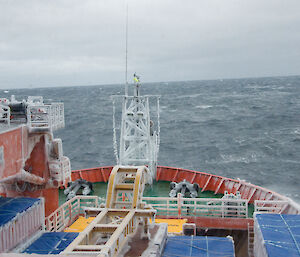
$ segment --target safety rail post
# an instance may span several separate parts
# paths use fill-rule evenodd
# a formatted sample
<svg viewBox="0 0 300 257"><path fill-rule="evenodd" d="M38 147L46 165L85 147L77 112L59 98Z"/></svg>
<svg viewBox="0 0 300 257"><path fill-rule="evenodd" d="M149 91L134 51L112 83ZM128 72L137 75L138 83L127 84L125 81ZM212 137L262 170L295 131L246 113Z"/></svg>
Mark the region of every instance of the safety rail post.
<svg viewBox="0 0 300 257"><path fill-rule="evenodd" d="M177 198L178 213L178 218L181 218L182 205L181 201L182 197L182 194L180 193L178 193Z"/></svg>
<svg viewBox="0 0 300 257"><path fill-rule="evenodd" d="M224 210L224 202L222 199L221 206L222 217L223 219L225 215Z"/></svg>
<svg viewBox="0 0 300 257"><path fill-rule="evenodd" d="M66 222L66 218L65 211L66 210L62 209L62 218L64 226L67 226Z"/></svg>
<svg viewBox="0 0 300 257"><path fill-rule="evenodd" d="M169 211L170 207L170 203L169 199L166 200L167 204L167 217L169 217L169 213L171 213Z"/></svg>
<svg viewBox="0 0 300 257"><path fill-rule="evenodd" d="M76 214L79 215L81 211L81 199L77 198L76 203L77 204L76 207Z"/></svg>

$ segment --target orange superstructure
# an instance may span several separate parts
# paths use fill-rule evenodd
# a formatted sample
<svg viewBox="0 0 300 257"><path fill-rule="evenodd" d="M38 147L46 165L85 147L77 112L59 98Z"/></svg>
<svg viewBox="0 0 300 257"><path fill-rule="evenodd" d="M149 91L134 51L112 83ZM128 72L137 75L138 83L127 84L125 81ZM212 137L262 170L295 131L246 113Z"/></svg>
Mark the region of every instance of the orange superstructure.
<svg viewBox="0 0 300 257"><path fill-rule="evenodd" d="M29 133L27 126L22 125L0 133L0 144L3 152L2 157L3 157L0 175L0 181L1 185L0 190L0 195L7 197L25 196L32 197L44 197L46 205L45 210L46 215L48 215L58 208L58 184L54 185L52 181L51 173L49 169L49 154L47 149L51 136L47 133Z"/></svg>
<svg viewBox="0 0 300 257"><path fill-rule="evenodd" d="M58 208L58 192L57 188L65 184L71 180L70 175L71 171L69 158L63 156L61 139L54 139L52 131L64 126L64 122L63 105L58 103L50 104L43 104L43 97L29 97L27 101L17 102L13 96L11 102L6 99L6 106L0 105L1 113L0 126L0 195L7 197L25 196L30 197L45 197L45 214L48 215ZM3 113L4 108L6 110L4 118Z"/></svg>

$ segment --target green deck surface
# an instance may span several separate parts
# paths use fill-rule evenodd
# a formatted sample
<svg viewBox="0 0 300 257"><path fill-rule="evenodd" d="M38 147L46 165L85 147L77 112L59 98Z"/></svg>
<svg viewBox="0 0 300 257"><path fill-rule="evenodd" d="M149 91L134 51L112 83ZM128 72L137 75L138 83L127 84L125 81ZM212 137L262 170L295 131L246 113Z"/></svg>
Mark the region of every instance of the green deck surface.
<svg viewBox="0 0 300 257"><path fill-rule="evenodd" d="M170 182L168 181L160 181L158 182L154 182L152 186L147 185L144 192L144 196L151 197L168 197L170 190L170 186L169 188ZM100 197L105 198L106 196L107 187L107 183L103 182L95 182L97 183L93 183L93 191L92 195L96 195ZM201 189L198 195L199 198L220 198L224 195L222 194L213 194L215 193L211 191L207 191L201 192ZM59 189L59 205L63 204L66 200L66 196L64 195L63 190ZM253 204L249 204L248 207L248 211L249 219L253 217L254 208Z"/></svg>

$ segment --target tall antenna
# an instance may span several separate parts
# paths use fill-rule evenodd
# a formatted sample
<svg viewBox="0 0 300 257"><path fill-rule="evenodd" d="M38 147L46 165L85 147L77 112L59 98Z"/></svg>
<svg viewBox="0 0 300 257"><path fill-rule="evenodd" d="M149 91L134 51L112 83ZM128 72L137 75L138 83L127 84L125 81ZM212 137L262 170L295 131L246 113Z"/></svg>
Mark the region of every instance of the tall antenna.
<svg viewBox="0 0 300 257"><path fill-rule="evenodd" d="M128 1L126 4L126 45L125 56L126 54L125 59L126 57L125 66L125 96L128 96L128 80L127 76L128 72Z"/></svg>

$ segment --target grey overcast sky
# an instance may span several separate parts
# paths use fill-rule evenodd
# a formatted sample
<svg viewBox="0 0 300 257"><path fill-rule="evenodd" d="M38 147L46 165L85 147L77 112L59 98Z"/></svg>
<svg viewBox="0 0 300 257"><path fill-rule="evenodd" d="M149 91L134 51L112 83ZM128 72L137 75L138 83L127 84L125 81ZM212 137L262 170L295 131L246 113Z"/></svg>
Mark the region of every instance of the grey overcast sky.
<svg viewBox="0 0 300 257"><path fill-rule="evenodd" d="M213 79L269 76L300 75L300 0L128 0L129 12L128 53L128 71L130 79L133 72L139 73L144 82ZM0 88L67 86L123 83L125 79L125 41L126 1L116 0L43 0L0 0Z"/></svg>

